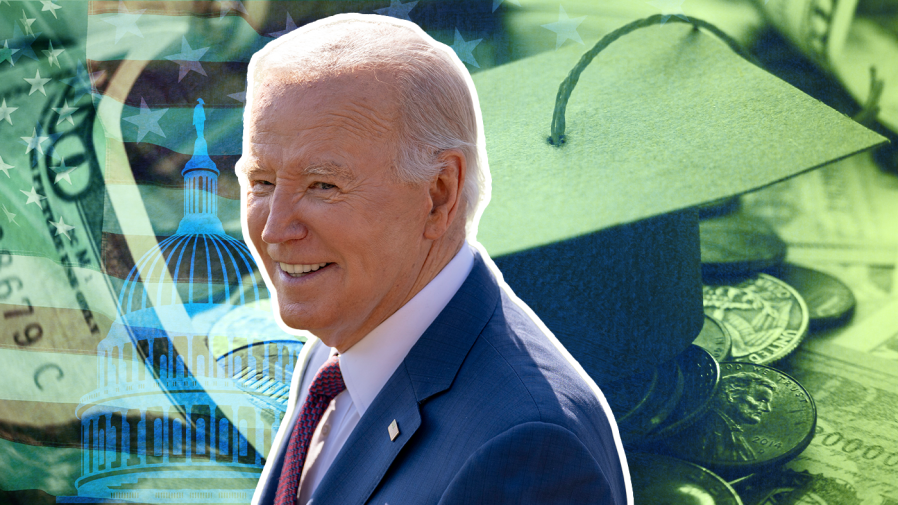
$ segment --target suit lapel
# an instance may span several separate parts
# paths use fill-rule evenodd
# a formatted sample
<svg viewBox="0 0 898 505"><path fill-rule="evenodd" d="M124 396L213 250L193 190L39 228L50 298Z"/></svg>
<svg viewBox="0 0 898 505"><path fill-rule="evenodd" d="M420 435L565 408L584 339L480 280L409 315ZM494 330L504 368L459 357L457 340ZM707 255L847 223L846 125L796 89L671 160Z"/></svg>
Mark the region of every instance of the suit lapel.
<svg viewBox="0 0 898 505"><path fill-rule="evenodd" d="M396 457L421 424L420 405L430 397L449 388L472 345L493 313L499 300L499 287L481 258L475 253L474 267L468 277L446 307L421 337L362 417L312 496L313 503L361 504L366 502L381 480ZM388 428L395 419L400 434L392 442Z"/></svg>

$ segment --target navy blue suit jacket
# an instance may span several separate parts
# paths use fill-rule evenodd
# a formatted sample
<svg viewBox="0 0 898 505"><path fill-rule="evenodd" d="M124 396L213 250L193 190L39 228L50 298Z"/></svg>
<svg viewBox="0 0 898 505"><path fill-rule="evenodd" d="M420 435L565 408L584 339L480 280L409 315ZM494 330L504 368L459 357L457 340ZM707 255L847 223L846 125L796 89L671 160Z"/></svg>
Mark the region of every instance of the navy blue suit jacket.
<svg viewBox="0 0 898 505"><path fill-rule="evenodd" d="M311 498L314 505L390 504L626 504L625 478L608 417L593 391L530 317L505 293L481 258L476 256L472 271L452 300L418 341L362 417ZM254 497L254 503L272 504L291 427L287 413ZM396 419L400 435L392 442L387 429Z"/></svg>

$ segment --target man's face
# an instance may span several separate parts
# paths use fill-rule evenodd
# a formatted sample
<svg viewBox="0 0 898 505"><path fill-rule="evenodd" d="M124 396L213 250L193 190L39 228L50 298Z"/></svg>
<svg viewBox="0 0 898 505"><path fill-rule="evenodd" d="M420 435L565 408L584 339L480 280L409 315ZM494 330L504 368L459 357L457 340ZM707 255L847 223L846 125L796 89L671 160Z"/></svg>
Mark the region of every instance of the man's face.
<svg viewBox="0 0 898 505"><path fill-rule="evenodd" d="M770 404L773 398L773 393L768 387L752 386L749 391L734 394L732 400L730 412L731 417L737 422L741 424L756 424L760 422L763 415L771 411Z"/></svg>
<svg viewBox="0 0 898 505"><path fill-rule="evenodd" d="M283 85L277 78L267 77L258 85L247 130L248 142L237 169L244 171L248 182L244 188L247 232L273 285L282 320L290 327L310 330L327 344L343 351L398 309L411 297L410 292L427 254L429 243L423 236L425 221L432 207L427 184L412 185L396 181L392 169L398 103L384 73L358 72L302 85Z"/></svg>

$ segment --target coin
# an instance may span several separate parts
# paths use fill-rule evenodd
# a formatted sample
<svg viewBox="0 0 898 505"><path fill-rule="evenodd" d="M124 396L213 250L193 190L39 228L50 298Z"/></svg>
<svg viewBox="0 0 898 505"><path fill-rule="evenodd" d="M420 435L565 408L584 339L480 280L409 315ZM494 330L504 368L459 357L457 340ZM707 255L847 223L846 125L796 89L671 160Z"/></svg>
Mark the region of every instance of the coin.
<svg viewBox="0 0 898 505"><path fill-rule="evenodd" d="M710 471L692 463L671 457L641 453L627 453L627 459L634 496L634 503L641 505L660 505L679 504L742 505L742 501L730 485L720 477Z"/></svg>
<svg viewBox="0 0 898 505"><path fill-rule="evenodd" d="M782 280L795 289L806 302L809 313L809 329L814 330L838 325L847 321L853 314L856 303L855 297L850 289L837 278L822 272L790 264L785 264L771 271L774 276Z"/></svg>
<svg viewBox="0 0 898 505"><path fill-rule="evenodd" d="M809 318L807 306L802 298L792 287L780 280L767 274L757 274L736 284L730 285L704 285L703 290L704 313L721 322L732 337L731 360L763 364L773 363L791 353L798 345L807 332Z"/></svg>
<svg viewBox="0 0 898 505"><path fill-rule="evenodd" d="M704 220L699 222L702 271L703 277L709 278L745 275L776 266L784 261L786 253L786 244L767 223L760 219L737 213Z"/></svg>
<svg viewBox="0 0 898 505"><path fill-rule="evenodd" d="M637 442L647 433L666 419L673 409L683 391L684 380L675 363L665 363L639 374L619 380L602 388L611 409L615 416L622 442L627 445Z"/></svg>
<svg viewBox="0 0 898 505"><path fill-rule="evenodd" d="M697 422L679 436L664 441L665 453L688 460L711 469L726 477L748 474L790 460L807 447L813 437L816 423L816 409L813 400L806 390L793 378L778 370L766 366L748 363L722 363L720 385L713 399L710 410Z"/></svg>
<svg viewBox="0 0 898 505"><path fill-rule="evenodd" d="M686 428L703 415L707 410L716 390L720 374L718 363L708 352L696 345L691 345L677 357L675 361L684 378L684 386L680 397L672 413L652 431L642 438L641 443L645 445L672 436Z"/></svg>
<svg viewBox="0 0 898 505"><path fill-rule="evenodd" d="M641 443L645 436L667 420L675 408L682 396L685 386L684 376L674 360L658 365L658 380L657 384L638 413L618 423L619 431L622 442L625 446Z"/></svg>
<svg viewBox="0 0 898 505"><path fill-rule="evenodd" d="M650 370L621 379L602 387L602 391L613 413L618 424L623 423L644 407L650 395L658 382L658 370L653 366Z"/></svg>
<svg viewBox="0 0 898 505"><path fill-rule="evenodd" d="M707 351L719 362L724 361L729 357L732 344L732 339L728 330L717 320L709 316L705 315L705 320L701 331L693 342Z"/></svg>

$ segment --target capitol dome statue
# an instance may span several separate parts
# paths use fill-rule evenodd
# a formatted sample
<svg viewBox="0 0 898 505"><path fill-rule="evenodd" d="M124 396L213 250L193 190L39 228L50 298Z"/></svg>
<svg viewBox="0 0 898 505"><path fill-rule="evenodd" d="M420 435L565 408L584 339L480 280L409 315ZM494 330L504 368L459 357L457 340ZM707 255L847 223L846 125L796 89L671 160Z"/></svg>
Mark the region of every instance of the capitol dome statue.
<svg viewBox="0 0 898 505"><path fill-rule="evenodd" d="M226 234L217 215L218 169L208 153L203 131L205 116L201 99L193 112L197 136L192 157L181 172L184 178L184 214L176 233L142 256L126 278L119 297L120 315L98 347L97 388L82 398L76 412L81 421L82 473L76 483L78 497L58 498L58 502L89 503L91 499L147 503L249 503L264 460L286 408L290 379L303 341L281 331L264 305L269 295L246 244Z"/></svg>

